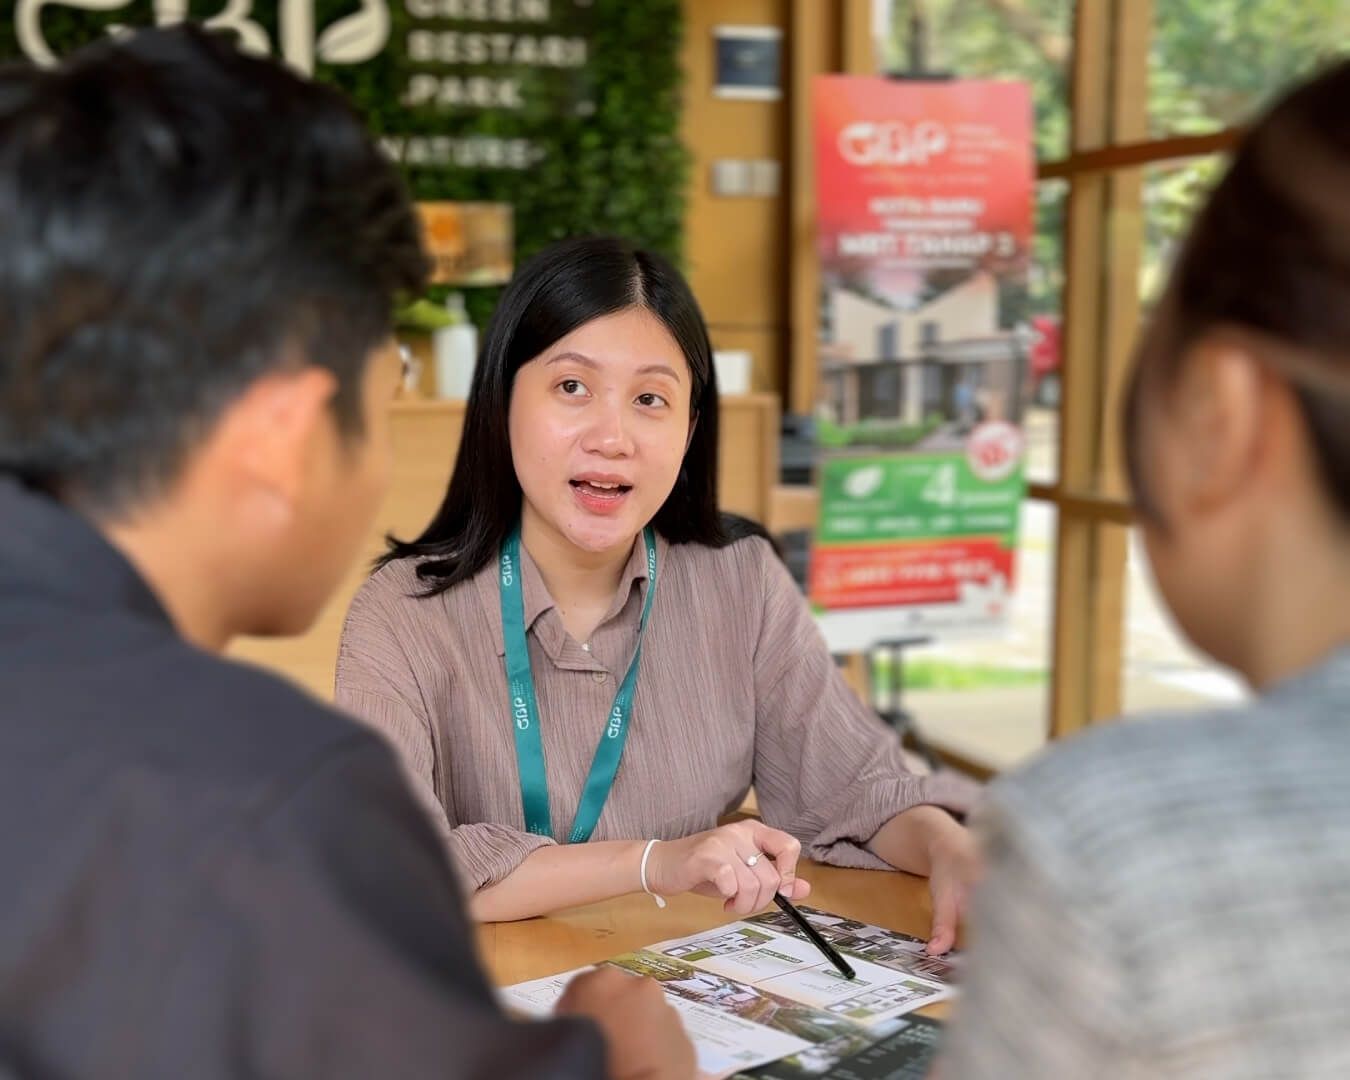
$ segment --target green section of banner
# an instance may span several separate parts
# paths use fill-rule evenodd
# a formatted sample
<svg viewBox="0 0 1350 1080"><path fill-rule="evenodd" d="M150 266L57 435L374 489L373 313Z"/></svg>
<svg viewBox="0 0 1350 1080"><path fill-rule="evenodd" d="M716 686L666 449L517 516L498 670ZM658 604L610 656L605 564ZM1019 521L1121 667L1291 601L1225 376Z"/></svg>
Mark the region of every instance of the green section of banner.
<svg viewBox="0 0 1350 1080"><path fill-rule="evenodd" d="M1021 463L1006 477L991 481L976 477L963 453L927 455L832 457L820 464L821 505L817 544L855 544L977 536L998 538L1011 547L1015 544L1020 503L1025 488Z"/></svg>

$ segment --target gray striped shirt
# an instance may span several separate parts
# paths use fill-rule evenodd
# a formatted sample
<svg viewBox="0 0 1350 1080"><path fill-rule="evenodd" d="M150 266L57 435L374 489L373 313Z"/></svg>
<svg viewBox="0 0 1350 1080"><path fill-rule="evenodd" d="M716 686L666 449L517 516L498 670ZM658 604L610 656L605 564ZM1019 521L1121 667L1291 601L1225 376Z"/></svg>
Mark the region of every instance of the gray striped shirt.
<svg viewBox="0 0 1350 1080"><path fill-rule="evenodd" d="M933 799L929 781L907 772L897 740L844 684L798 590L766 541L746 538L720 550L696 544L670 545L658 537L659 583L643 647L631 729L615 781L593 839L679 838L715 826L719 817L740 804L752 782L764 820L797 836L811 858L841 865L883 868L886 864L861 847L890 816ZM496 564L433 599L415 599L414 563L405 559L382 568L357 594L343 630L337 673L337 703L386 733L400 751L424 800L445 825L452 854L466 885L474 889L504 878L533 850L549 840L525 832L506 680ZM522 548L523 596L555 833L570 828L595 748L634 648L647 583L643 547L637 544L612 606L585 649L568 634L534 563Z"/></svg>
<svg viewBox="0 0 1350 1080"><path fill-rule="evenodd" d="M1350 649L1344 649L1316 669L1290 680L1241 710L1123 722L1074 740L994 785L981 814L989 874L976 899L964 994L948 1036L941 1080L970 1078L1189 1077L1350 1077Z"/></svg>

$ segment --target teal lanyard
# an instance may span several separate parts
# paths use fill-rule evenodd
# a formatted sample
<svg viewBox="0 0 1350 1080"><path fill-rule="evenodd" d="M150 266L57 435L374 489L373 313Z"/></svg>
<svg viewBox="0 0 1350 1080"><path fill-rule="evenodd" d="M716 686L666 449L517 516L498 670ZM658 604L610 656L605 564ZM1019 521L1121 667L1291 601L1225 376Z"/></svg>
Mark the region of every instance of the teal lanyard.
<svg viewBox="0 0 1350 1080"><path fill-rule="evenodd" d="M499 557L499 585L511 711L526 827L532 834L553 837L543 748L539 727L539 715L524 624L524 603L521 582L520 533L517 527L502 545ZM616 696L598 744L567 843L586 842L594 830L617 773L628 732L640 660L642 641L656 590L657 562L654 532L650 526L643 531L647 561L648 588L640 618L637 647Z"/></svg>

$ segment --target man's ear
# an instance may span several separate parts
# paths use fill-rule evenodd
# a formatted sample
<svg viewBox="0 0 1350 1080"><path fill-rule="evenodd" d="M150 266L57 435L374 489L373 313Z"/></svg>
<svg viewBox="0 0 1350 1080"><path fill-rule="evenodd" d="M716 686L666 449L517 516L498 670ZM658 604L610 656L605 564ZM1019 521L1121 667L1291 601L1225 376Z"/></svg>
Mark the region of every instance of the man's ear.
<svg viewBox="0 0 1350 1080"><path fill-rule="evenodd" d="M310 365L299 369L273 373L256 380L226 410L213 441L221 459L242 485L273 500L279 507L292 507L300 500L316 451L336 437L330 404L338 388L336 376L326 369Z"/></svg>

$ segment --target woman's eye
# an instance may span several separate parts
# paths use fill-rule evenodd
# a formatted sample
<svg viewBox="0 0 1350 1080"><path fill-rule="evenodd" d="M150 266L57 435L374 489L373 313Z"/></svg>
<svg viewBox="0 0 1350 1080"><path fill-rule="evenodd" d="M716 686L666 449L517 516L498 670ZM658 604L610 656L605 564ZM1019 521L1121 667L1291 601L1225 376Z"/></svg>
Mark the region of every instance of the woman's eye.
<svg viewBox="0 0 1350 1080"><path fill-rule="evenodd" d="M586 386L580 380L572 379L565 379L560 382L559 387L565 395L576 396L586 393Z"/></svg>
<svg viewBox="0 0 1350 1080"><path fill-rule="evenodd" d="M659 407L667 404L666 400L658 394L652 393L645 393L638 396L637 401L640 405L647 407Z"/></svg>

